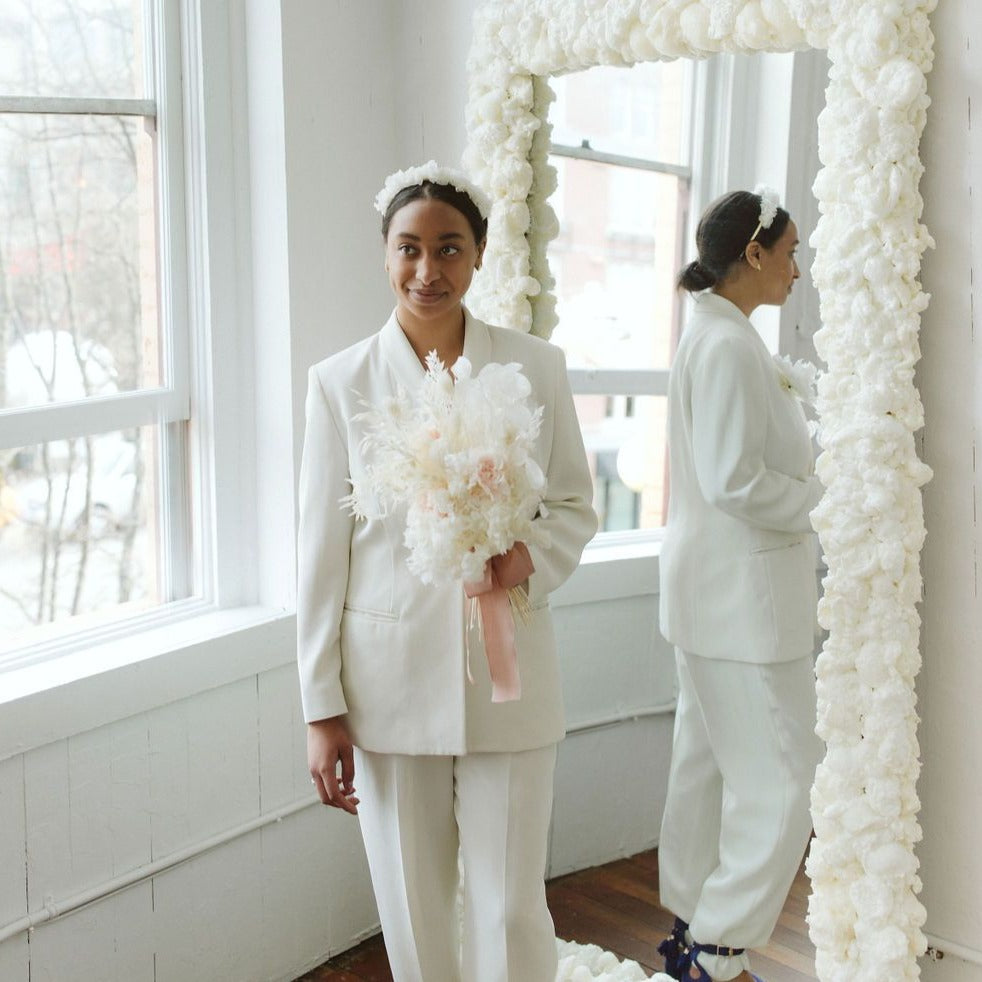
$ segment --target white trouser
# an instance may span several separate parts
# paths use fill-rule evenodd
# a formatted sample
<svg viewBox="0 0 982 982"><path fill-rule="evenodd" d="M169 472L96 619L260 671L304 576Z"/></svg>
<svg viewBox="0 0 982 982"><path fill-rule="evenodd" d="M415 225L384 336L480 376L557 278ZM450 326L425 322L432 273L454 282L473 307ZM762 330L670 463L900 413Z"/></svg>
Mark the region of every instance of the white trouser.
<svg viewBox="0 0 982 982"><path fill-rule="evenodd" d="M554 745L519 753L478 753L460 756L410 756L356 752L356 784L360 800L359 817L394 982L552 982L558 969L554 926L546 904L544 883L556 750ZM458 848L463 876L463 913L457 909Z"/></svg>
<svg viewBox="0 0 982 982"><path fill-rule="evenodd" d="M759 664L706 658L676 649L679 683L671 770L659 846L660 897L662 904L689 924L691 936L697 943L742 948L760 947L768 942L797 871L811 831L809 794L823 746L815 734L816 698L812 657L776 664ZM727 958L701 955L698 961L714 979L730 980L750 966L746 955Z"/></svg>

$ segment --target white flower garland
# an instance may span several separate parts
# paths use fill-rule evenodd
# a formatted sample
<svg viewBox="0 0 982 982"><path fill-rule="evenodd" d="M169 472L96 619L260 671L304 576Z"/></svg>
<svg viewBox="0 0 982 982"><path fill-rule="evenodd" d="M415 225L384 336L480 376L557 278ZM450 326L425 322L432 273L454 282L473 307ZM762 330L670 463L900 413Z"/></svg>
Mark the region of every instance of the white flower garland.
<svg viewBox="0 0 982 982"><path fill-rule="evenodd" d="M918 979L916 956L925 952L924 909L915 897L920 888L914 847L920 838L916 784L919 771L914 682L920 663L918 601L922 592L918 556L925 536L920 489L931 473L917 458L913 433L923 425L923 411L913 381L920 313L928 302L917 281L921 254L931 241L920 217L918 142L928 106L924 73L931 67L933 41L927 17L935 2L873 3L866 0L837 22L828 42L834 65L819 128L819 151L825 166L814 186L823 215L812 237L817 253L811 274L820 294L823 328L815 336L816 350L830 368L817 385L823 452L816 468L828 491L812 517L830 566L818 615L830 634L818 661L819 733L829 747L813 788L812 809L817 838L807 863L814 890L809 916L811 935L817 946L820 978L831 982Z"/></svg>
<svg viewBox="0 0 982 982"><path fill-rule="evenodd" d="M813 788L812 806L816 835L808 865L813 887L808 916L821 982L906 982L920 977L916 958L926 949L914 846L920 836L916 784L919 768L913 681L919 666L919 552L925 535L919 489L931 473L916 457L913 434L922 424L922 408L913 381L920 313L928 302L917 281L921 254L932 240L920 222L918 144L927 108L925 74L932 67L933 39L927 18L936 0L610 0L602 4L586 0L487 0L474 19L465 167L495 200L483 269L468 300L484 319L548 336L556 320L544 249L558 226L547 199L556 177L546 162L547 136L542 121L551 94L542 76L589 67L738 51L827 48L833 68L819 127L819 153L824 166L814 186L822 215L812 239L818 253L811 274L820 291L823 326L814 341L828 368L818 385L822 448L817 470L828 491L813 515L829 568L818 616L830 635L818 660L819 732L829 747Z"/></svg>
<svg viewBox="0 0 982 982"><path fill-rule="evenodd" d="M649 982L647 975L638 963L632 960L621 961L617 956L592 944L582 945L575 942L557 939L557 951L559 959L555 982ZM658 982L662 979L672 982L668 975L657 976L650 982Z"/></svg>

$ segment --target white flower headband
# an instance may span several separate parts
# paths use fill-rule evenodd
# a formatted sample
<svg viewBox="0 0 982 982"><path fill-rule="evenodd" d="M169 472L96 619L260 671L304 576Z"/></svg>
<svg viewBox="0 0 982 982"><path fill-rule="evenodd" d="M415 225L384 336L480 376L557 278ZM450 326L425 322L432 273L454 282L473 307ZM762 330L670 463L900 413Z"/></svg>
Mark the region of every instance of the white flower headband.
<svg viewBox="0 0 982 982"><path fill-rule="evenodd" d="M482 218L487 219L491 210L491 200L485 193L468 179L461 171L442 167L432 160L427 163L396 172L387 177L375 200L375 207L378 212L384 215L395 196L403 189L422 184L425 180L435 184L449 185L468 196L477 208Z"/></svg>
<svg viewBox="0 0 982 982"><path fill-rule="evenodd" d="M762 229L770 228L776 216L779 205L779 195L777 191L765 185L760 184L755 187L754 194L760 196L761 204L758 224L748 242L753 242Z"/></svg>

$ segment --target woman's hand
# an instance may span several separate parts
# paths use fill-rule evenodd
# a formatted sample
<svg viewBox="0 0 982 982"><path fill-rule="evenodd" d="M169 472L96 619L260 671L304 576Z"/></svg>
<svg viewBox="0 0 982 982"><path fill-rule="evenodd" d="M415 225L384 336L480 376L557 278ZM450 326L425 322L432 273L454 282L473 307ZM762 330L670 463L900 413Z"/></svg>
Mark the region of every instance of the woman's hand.
<svg viewBox="0 0 982 982"><path fill-rule="evenodd" d="M353 747L343 716L335 716L308 724L308 764L313 783L322 803L339 808L351 814L357 814L359 799L355 797ZM337 773L337 766L340 761L341 767L340 785Z"/></svg>
<svg viewBox="0 0 982 982"><path fill-rule="evenodd" d="M491 562L499 584L506 589L517 587L523 589L527 597L529 588L529 576L535 571L528 548L524 542L515 542L513 546L506 552L492 558Z"/></svg>

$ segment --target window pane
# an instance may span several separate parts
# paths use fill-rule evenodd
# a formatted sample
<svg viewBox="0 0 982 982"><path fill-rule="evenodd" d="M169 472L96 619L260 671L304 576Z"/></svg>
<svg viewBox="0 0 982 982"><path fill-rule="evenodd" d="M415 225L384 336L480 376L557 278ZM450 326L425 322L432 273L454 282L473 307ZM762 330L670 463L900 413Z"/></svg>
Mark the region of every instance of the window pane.
<svg viewBox="0 0 982 982"><path fill-rule="evenodd" d="M135 98L145 98L143 54L143 0L4 0L0 12L0 95L17 96Z"/></svg>
<svg viewBox="0 0 982 982"><path fill-rule="evenodd" d="M0 639L0 651L15 648L42 634L37 628L49 624L47 632L89 626L160 603L157 568L158 431L156 426L68 441L60 441L0 452Z"/></svg>
<svg viewBox="0 0 982 982"><path fill-rule="evenodd" d="M64 116L0 114L0 356L2 360L0 407L28 406L154 386L160 384L154 213L153 146L141 119L106 116Z"/></svg>
<svg viewBox="0 0 982 982"><path fill-rule="evenodd" d="M616 531L634 529L655 529L664 525L668 494L666 462L666 423L667 401L665 397L640 397L577 395L574 399L594 480L594 506L600 518L600 531Z"/></svg>
<svg viewBox="0 0 982 982"><path fill-rule="evenodd" d="M556 282L558 324L551 339L566 351L570 368L664 369L669 366L678 336L679 298L675 289L687 195L685 185L676 176L567 158L551 157L558 170L558 188L553 197L560 201L560 235L549 244L548 261Z"/></svg>
<svg viewBox="0 0 982 982"><path fill-rule="evenodd" d="M688 162L684 90L690 65L685 59L672 62L641 63L631 68L600 66L552 79L552 85L557 98L550 108L549 120L553 128L552 139L555 143L578 146L587 138L592 149L685 166Z"/></svg>

